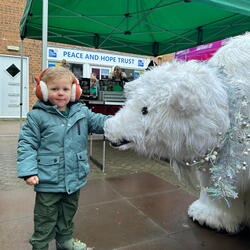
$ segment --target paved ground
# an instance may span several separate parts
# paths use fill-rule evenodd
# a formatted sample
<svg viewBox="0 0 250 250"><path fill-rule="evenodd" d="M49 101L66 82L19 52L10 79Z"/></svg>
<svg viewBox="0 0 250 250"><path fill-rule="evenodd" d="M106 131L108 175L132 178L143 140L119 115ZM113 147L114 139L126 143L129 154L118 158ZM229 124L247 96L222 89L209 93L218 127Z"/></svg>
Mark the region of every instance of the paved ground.
<svg viewBox="0 0 250 250"><path fill-rule="evenodd" d="M220 233L198 225L190 220L187 215L188 206L196 199L195 194L198 192L193 192L182 184L180 184L167 163L159 160L152 160L141 157L130 151L122 152L113 149L106 145L106 168L104 173L91 162L92 173L90 175L88 185L82 189L79 204L79 208L74 220L75 224L75 236L85 242L96 250L181 250L185 249L200 250L250 250L249 229L237 235L231 235L221 232ZM0 121L0 250L31 250L28 240L33 230L33 210L35 195L31 187L26 185L23 181L16 178L16 146L20 124L16 121ZM98 161L102 162L102 141L96 139L93 143L93 157ZM49 250L55 250L55 242L51 241Z"/></svg>
<svg viewBox="0 0 250 250"><path fill-rule="evenodd" d="M143 172L147 172L155 175L177 186L181 185L188 192L195 194L190 188L185 186L179 182L176 176L173 172L168 163L160 160L154 160L138 155L132 151L121 151L111 148L106 142L106 154L105 169L104 173L93 161L90 161L91 169L91 173L89 176L89 180L125 175ZM0 120L0 190L13 190L19 188L31 188L23 183L23 181L16 178L16 148L19 130L21 125L22 124L18 121ZM103 152L103 140L93 140L93 158L102 164ZM93 136L95 138L102 138Z"/></svg>

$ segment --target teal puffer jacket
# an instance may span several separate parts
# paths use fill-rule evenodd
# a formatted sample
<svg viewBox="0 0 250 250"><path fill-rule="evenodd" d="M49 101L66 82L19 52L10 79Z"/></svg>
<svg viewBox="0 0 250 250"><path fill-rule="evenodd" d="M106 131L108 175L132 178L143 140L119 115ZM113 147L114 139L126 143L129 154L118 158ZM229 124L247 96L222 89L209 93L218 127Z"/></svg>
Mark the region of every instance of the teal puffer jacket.
<svg viewBox="0 0 250 250"><path fill-rule="evenodd" d="M89 171L87 148L88 138L88 133L104 133L103 128L105 120L110 117L100 114L94 113L90 110L82 103L78 103L71 105L68 117L66 117L59 112L55 106L49 106L39 100L34 106L32 111L28 113L26 122L21 130L18 145L18 157L17 161L18 173L18 177L22 178L24 177L36 175L39 177L39 184L35 185L35 191L42 192L66 192L70 194L76 191L86 184Z"/></svg>

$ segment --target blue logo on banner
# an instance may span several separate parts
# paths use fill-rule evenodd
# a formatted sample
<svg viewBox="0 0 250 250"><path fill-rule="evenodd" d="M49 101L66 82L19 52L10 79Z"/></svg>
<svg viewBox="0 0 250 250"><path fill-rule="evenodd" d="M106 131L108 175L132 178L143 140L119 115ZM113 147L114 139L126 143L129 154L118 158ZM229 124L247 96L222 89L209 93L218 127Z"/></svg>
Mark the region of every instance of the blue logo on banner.
<svg viewBox="0 0 250 250"><path fill-rule="evenodd" d="M48 67L55 67L57 65L54 63L50 63L49 62Z"/></svg>
<svg viewBox="0 0 250 250"><path fill-rule="evenodd" d="M143 67L144 65L144 64L142 60L138 60L138 65L139 67Z"/></svg>
<svg viewBox="0 0 250 250"><path fill-rule="evenodd" d="M57 58L55 57L57 57L57 53L52 49L49 49L49 57Z"/></svg>

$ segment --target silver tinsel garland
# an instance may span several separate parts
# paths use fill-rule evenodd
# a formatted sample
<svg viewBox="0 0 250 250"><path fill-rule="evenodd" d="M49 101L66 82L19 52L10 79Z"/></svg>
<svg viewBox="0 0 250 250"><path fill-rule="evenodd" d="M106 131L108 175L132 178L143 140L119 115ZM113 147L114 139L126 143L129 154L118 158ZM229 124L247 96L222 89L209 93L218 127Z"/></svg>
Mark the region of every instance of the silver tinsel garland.
<svg viewBox="0 0 250 250"><path fill-rule="evenodd" d="M207 155L203 156L200 160L185 164L192 167L196 167L200 170L207 171L204 163L208 163L211 176L211 187L206 188L209 196L220 199L223 198L230 207L230 199L234 199L238 197L237 182L237 177L247 169L250 153L250 118L249 120L250 104L249 100L246 94L246 89L244 89L244 82L238 81L233 81L228 88L229 104L229 114L231 123L229 129L226 134L222 135L220 132L218 135L218 143Z"/></svg>

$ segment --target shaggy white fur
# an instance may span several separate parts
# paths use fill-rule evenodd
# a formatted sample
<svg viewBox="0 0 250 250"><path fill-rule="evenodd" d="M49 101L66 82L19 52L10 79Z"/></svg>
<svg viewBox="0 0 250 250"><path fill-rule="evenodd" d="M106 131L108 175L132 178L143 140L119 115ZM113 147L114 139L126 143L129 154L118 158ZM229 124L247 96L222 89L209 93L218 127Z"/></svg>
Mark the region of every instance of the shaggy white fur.
<svg viewBox="0 0 250 250"><path fill-rule="evenodd" d="M245 35L230 39L228 43L217 52L209 62L190 61L186 62L174 61L155 68L145 73L138 79L125 85L125 91L127 99L124 107L113 117L105 122L105 136L118 147L123 150L131 148L142 154L151 157L168 158L181 169L196 167L201 189L200 198L191 205L188 212L189 216L198 221L201 225L205 224L218 230L222 229L232 233L238 232L242 225L250 225L250 179L249 175L250 157L249 104L250 86L249 82L250 76L250 32ZM212 185L212 180L218 184L221 180L220 176L216 180L216 169L217 165L230 170L237 167L236 176L230 174L224 178L233 179L239 198L233 199L229 194L230 208L222 197L213 198L208 195L207 188ZM207 160L208 152L213 152L211 160ZM215 174L209 172L212 167ZM180 169L179 173L187 173ZM241 114L241 105L244 110Z"/></svg>
<svg viewBox="0 0 250 250"><path fill-rule="evenodd" d="M185 63L179 62L168 63L151 71L145 73L139 79L125 85L125 92L127 96L127 101L125 107L118 112L114 117L107 122L105 132L107 137L114 142L124 139L132 142L123 146L124 149L132 147L139 152L151 156L157 156L171 158L175 158L181 160L192 160L201 155L205 154L208 148L216 144L218 139L216 135L220 132L224 133L228 128L229 124L227 93L223 86L222 80L218 76L214 68L209 67L205 64L193 61ZM148 114L142 115L142 107L147 107ZM203 126L199 126L202 121Z"/></svg>

